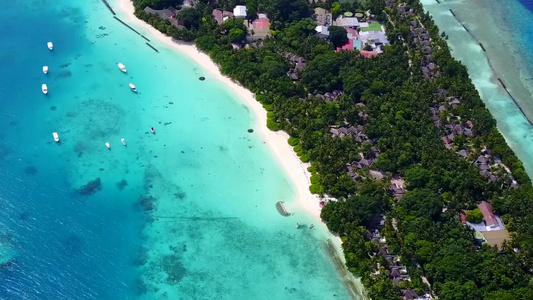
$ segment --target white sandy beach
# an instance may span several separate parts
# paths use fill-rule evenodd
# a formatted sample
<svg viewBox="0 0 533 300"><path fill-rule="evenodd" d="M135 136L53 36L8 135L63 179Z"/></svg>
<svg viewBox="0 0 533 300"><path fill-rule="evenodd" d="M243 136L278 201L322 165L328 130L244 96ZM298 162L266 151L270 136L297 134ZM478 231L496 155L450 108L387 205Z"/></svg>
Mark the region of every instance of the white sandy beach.
<svg viewBox="0 0 533 300"><path fill-rule="evenodd" d="M199 51L194 44L176 40L162 33L143 21L135 17L133 3L129 0L117 0L120 9L124 12L127 17L127 21L140 27L150 33L153 37L190 58L211 75L211 77L222 82L234 92L254 114L258 123L258 130L264 141L273 152L292 182L296 190L297 196L297 205L302 209L312 216L323 229L327 230L326 225L320 220L320 214L319 197L312 194L309 190L311 173L306 170L311 164L301 162L299 158L287 142L289 135L283 131L274 132L269 130L266 126L267 118L267 112L255 98L254 94L242 86L220 72L219 67L210 58L207 54ZM364 289L360 280L354 278L352 274L345 269L343 275L343 279L355 284L357 290L352 292L362 296ZM338 258L345 261L342 249L342 243L340 237L329 234L329 237L335 246Z"/></svg>
<svg viewBox="0 0 533 300"><path fill-rule="evenodd" d="M232 90L253 112L258 122L258 130L281 164L286 173L287 173L296 189L298 205L320 222L320 215L319 198L311 193L309 190L311 174L307 170L308 164L302 163L292 148L287 142L289 135L282 131L274 132L269 130L266 126L267 117L264 109L251 92L232 80L228 77L221 74L217 65L212 61L208 55L198 50L194 44L182 42L165 35L143 21L135 17L133 3L129 0L118 0L120 8L128 17L128 21L143 28L147 31L151 33L153 37L184 54L194 61L210 74L211 77L222 82Z"/></svg>

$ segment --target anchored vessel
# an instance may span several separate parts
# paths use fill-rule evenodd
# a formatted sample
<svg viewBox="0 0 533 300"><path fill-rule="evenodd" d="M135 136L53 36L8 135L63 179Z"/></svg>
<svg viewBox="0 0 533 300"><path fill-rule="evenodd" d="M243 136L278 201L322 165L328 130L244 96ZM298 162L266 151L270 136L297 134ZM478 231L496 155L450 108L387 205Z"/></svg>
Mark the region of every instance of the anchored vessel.
<svg viewBox="0 0 533 300"><path fill-rule="evenodd" d="M125 66L121 63L118 63L118 65L119 69L123 72L127 72L127 70Z"/></svg>

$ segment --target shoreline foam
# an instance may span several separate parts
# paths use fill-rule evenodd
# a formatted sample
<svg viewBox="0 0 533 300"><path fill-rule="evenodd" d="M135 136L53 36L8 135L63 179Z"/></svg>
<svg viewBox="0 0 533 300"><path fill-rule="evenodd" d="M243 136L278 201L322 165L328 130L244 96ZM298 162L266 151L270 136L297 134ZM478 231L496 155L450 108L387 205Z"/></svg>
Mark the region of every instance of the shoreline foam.
<svg viewBox="0 0 533 300"><path fill-rule="evenodd" d="M341 238L330 233L320 217L319 197L309 191L311 173L306 168L311 164L302 162L287 142L289 135L283 131L272 132L266 127L267 117L267 112L255 98L254 94L244 87L221 73L219 67L211 59L209 55L198 50L194 44L177 40L162 33L150 25L135 16L133 3L129 0L116 0L119 6L119 10L126 15L127 20L149 32L154 38L191 59L214 78L222 83L238 96L241 101L252 111L258 123L258 131L290 179L295 189L297 205L315 219L318 223L328 234L328 238L336 248L335 254L331 251L333 263L339 260L343 263L343 270L339 270L340 278L348 287L349 292L355 294L354 297L364 297L364 288L361 282L349 272L344 264L345 260L342 250L342 243Z"/></svg>

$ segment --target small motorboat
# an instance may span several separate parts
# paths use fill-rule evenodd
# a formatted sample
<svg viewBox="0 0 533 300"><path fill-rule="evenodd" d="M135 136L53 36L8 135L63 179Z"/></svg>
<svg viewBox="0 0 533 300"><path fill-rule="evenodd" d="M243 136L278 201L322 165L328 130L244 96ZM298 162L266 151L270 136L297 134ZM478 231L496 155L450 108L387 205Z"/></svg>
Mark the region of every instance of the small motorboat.
<svg viewBox="0 0 533 300"><path fill-rule="evenodd" d="M106 142L105 145L108 149L110 149L110 145L109 142Z"/></svg>
<svg viewBox="0 0 533 300"><path fill-rule="evenodd" d="M49 50L53 50L53 43L52 42L48 42L47 45L47 46Z"/></svg>
<svg viewBox="0 0 533 300"><path fill-rule="evenodd" d="M126 146L126 143L124 138L122 138L121 141L124 146Z"/></svg>
<svg viewBox="0 0 533 300"><path fill-rule="evenodd" d="M60 142L60 140L57 132L53 132L52 134L54 139L56 142Z"/></svg>
<svg viewBox="0 0 533 300"><path fill-rule="evenodd" d="M299 229L300 228L300 224L298 223L296 223L296 229Z"/></svg>
<svg viewBox="0 0 533 300"><path fill-rule="evenodd" d="M130 89L134 92L137 92L135 85L134 85L131 83L129 83L129 85Z"/></svg>
<svg viewBox="0 0 533 300"><path fill-rule="evenodd" d="M42 84L42 90L43 94L47 94L48 93L48 89L46 84Z"/></svg>
<svg viewBox="0 0 533 300"><path fill-rule="evenodd" d="M126 71L127 73L127 70L125 66L121 63L118 63L118 66L121 71L125 73Z"/></svg>
<svg viewBox="0 0 533 300"><path fill-rule="evenodd" d="M42 69L44 74L47 74L49 69L49 67L47 66L43 66L43 68Z"/></svg>
<svg viewBox="0 0 533 300"><path fill-rule="evenodd" d="M151 132L155 134L155 131L153 127L150 128Z"/></svg>
<svg viewBox="0 0 533 300"><path fill-rule="evenodd" d="M309 225L309 229L311 229L315 226L312 224L311 224Z"/></svg>

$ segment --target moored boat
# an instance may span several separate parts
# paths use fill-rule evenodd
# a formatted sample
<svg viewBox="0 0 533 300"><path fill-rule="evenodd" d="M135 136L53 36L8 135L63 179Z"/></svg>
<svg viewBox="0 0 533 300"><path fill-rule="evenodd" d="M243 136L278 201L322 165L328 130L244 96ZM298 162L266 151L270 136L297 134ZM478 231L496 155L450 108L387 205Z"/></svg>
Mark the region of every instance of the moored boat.
<svg viewBox="0 0 533 300"><path fill-rule="evenodd" d="M53 43L52 42L48 42L47 45L47 46L49 50L53 50Z"/></svg>
<svg viewBox="0 0 533 300"><path fill-rule="evenodd" d="M60 142L60 140L57 132L53 132L52 134L54 139L56 142Z"/></svg>
<svg viewBox="0 0 533 300"><path fill-rule="evenodd" d="M134 85L131 83L129 83L129 85L130 89L134 92L137 92L135 85Z"/></svg>
<svg viewBox="0 0 533 300"><path fill-rule="evenodd" d="M123 72L127 72L127 70L125 66L121 63L118 63L118 65L119 69Z"/></svg>
<svg viewBox="0 0 533 300"><path fill-rule="evenodd" d="M155 133L155 131L153 127L150 128L150 129L152 133Z"/></svg>
<svg viewBox="0 0 533 300"><path fill-rule="evenodd" d="M48 89L46 84L42 84L42 90L43 94L47 94L48 93Z"/></svg>
<svg viewBox="0 0 533 300"><path fill-rule="evenodd" d="M106 142L105 145L108 149L110 149L110 145L109 142Z"/></svg>
<svg viewBox="0 0 533 300"><path fill-rule="evenodd" d="M49 69L49 67L47 66L43 66L43 70L42 68L44 74L47 74Z"/></svg>
<svg viewBox="0 0 533 300"><path fill-rule="evenodd" d="M126 146L126 143L124 138L122 138L121 141L124 146Z"/></svg>

